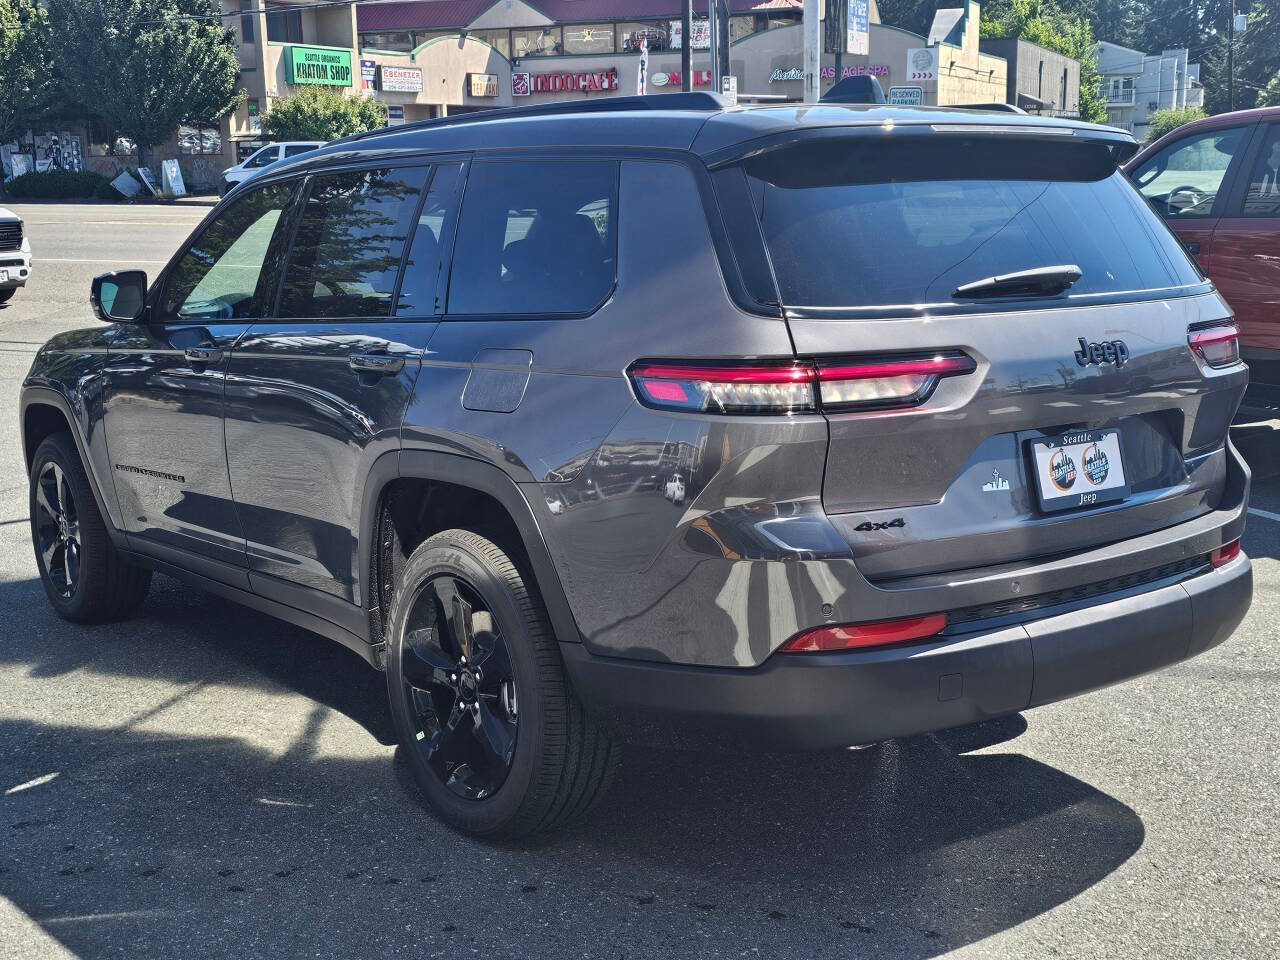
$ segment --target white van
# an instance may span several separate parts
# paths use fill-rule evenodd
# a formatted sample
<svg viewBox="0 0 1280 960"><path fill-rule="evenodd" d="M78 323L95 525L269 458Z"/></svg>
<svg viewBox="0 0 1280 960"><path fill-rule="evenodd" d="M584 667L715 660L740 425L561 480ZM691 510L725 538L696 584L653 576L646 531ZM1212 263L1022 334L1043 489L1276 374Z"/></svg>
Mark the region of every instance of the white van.
<svg viewBox="0 0 1280 960"><path fill-rule="evenodd" d="M294 157L314 150L324 145L324 141L299 141L276 143L266 145L238 164L224 171L219 186L219 195L224 196L237 185L253 176L261 169L281 159Z"/></svg>

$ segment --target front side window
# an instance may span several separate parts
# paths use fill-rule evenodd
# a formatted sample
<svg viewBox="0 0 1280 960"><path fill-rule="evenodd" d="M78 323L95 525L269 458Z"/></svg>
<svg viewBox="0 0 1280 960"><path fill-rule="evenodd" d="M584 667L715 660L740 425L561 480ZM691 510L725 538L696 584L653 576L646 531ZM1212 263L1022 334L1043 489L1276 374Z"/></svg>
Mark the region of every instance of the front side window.
<svg viewBox="0 0 1280 960"><path fill-rule="evenodd" d="M612 289L616 274L617 164L613 161L525 161L490 161L473 163L459 220L450 281L448 309L450 314L494 315L582 314L598 308Z"/></svg>
<svg viewBox="0 0 1280 960"><path fill-rule="evenodd" d="M1143 163L1131 176L1142 192L1166 218L1208 217L1211 213L1217 196L1232 160L1243 144L1246 128L1239 127L1191 135L1170 144Z"/></svg>
<svg viewBox="0 0 1280 960"><path fill-rule="evenodd" d="M1252 173L1243 206L1243 217L1280 217L1280 122L1271 125Z"/></svg>
<svg viewBox="0 0 1280 960"><path fill-rule="evenodd" d="M285 276L279 318L376 318L389 316L404 245L418 205L429 167L345 172L315 176L304 205Z"/></svg>
<svg viewBox="0 0 1280 960"><path fill-rule="evenodd" d="M280 244L275 243L283 214L293 194L293 184L274 184L250 192L232 204L200 234L169 275L161 305L162 319L169 322L207 322L260 318L270 307L270 298L278 272L273 268Z"/></svg>

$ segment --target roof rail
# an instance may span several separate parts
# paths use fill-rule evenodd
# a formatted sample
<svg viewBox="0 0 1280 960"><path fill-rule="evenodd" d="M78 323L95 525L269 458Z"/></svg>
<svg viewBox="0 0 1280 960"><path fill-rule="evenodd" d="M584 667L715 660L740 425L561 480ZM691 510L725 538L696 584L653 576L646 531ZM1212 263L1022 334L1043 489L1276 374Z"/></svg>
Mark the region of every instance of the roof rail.
<svg viewBox="0 0 1280 960"><path fill-rule="evenodd" d="M585 113L607 113L637 111L676 111L713 112L725 109L732 105L731 101L722 95L708 92L683 92L679 93L616 97L606 99L548 102L526 106L498 108L407 123L393 128L385 127L352 135L332 142L336 144L349 143L393 131L419 130L499 119L580 114Z"/></svg>
<svg viewBox="0 0 1280 960"><path fill-rule="evenodd" d="M1013 113L1016 114L1027 115L1027 111L1015 105L1006 103L973 103L971 104L963 104L945 105L954 109L979 111Z"/></svg>

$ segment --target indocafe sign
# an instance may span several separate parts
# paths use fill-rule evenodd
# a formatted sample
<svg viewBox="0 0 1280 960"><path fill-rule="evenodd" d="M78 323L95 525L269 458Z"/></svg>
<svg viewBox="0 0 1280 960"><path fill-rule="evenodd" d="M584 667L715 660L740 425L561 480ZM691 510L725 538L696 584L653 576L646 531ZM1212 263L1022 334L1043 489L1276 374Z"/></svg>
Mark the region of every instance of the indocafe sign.
<svg viewBox="0 0 1280 960"><path fill-rule="evenodd" d="M555 72L551 73L512 73L512 96L523 96L535 93L551 93L574 92L587 93L616 91L618 87L618 72L616 66L602 70L574 73Z"/></svg>

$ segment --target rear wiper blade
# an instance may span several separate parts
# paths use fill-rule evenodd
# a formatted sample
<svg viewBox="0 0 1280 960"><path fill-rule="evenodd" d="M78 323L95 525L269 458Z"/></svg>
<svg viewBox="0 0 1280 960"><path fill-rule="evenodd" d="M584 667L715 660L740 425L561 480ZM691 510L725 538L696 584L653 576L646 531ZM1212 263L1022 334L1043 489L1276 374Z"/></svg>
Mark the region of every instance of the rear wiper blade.
<svg viewBox="0 0 1280 960"><path fill-rule="evenodd" d="M1055 294L1063 292L1080 279L1082 272L1079 266L1068 264L1033 268L990 277L964 284L956 288L953 294L954 298L974 298Z"/></svg>

